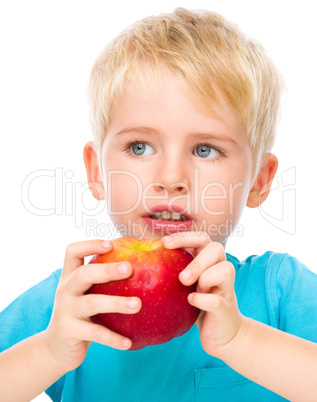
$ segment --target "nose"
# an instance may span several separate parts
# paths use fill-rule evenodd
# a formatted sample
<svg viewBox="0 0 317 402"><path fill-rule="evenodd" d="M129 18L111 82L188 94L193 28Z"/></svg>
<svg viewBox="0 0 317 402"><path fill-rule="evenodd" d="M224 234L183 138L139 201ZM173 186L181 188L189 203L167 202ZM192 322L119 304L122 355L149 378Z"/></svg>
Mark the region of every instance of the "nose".
<svg viewBox="0 0 317 402"><path fill-rule="evenodd" d="M190 181L189 177L190 171L190 167L186 164L182 158L178 157L175 154L161 160L157 167L156 176L153 185L154 189L158 192L166 189L170 193L185 194L190 191Z"/></svg>

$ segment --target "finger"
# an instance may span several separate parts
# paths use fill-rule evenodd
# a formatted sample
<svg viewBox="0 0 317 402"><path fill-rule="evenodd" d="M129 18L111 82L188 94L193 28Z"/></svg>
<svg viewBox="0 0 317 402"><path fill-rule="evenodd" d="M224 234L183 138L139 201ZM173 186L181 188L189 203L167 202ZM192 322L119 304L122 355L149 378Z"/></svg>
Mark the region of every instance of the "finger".
<svg viewBox="0 0 317 402"><path fill-rule="evenodd" d="M206 232L179 232L181 233L176 233L169 236L166 236L161 239L163 246L168 249L183 248L193 249L195 255L201 252L204 247L212 241Z"/></svg>
<svg viewBox="0 0 317 402"><path fill-rule="evenodd" d="M193 306L198 308L203 311L212 313L217 316L222 316L228 309L228 303L225 298L219 295L215 294L209 294L193 292L188 297L188 302Z"/></svg>
<svg viewBox="0 0 317 402"><path fill-rule="evenodd" d="M81 321L77 327L76 336L80 339L90 342L96 342L105 345L109 346L116 349L126 350L130 348L132 344L131 340L121 335L114 332L107 328L89 321Z"/></svg>
<svg viewBox="0 0 317 402"><path fill-rule="evenodd" d="M218 294L224 297L228 300L231 300L234 295L234 291L235 271L234 267L231 263L227 261L223 261L204 271L199 278L197 286L197 290L201 293L209 293Z"/></svg>
<svg viewBox="0 0 317 402"><path fill-rule="evenodd" d="M85 318L90 317L97 314L104 313L134 314L140 311L142 304L140 299L136 297L128 297L114 296L95 294L89 294L79 298L74 306L74 310L79 318Z"/></svg>
<svg viewBox="0 0 317 402"><path fill-rule="evenodd" d="M190 285L196 282L200 276L204 271L218 263L226 260L226 255L222 245L216 242L212 242L207 244L202 250L179 275L180 281L185 285Z"/></svg>
<svg viewBox="0 0 317 402"><path fill-rule="evenodd" d="M79 296L85 293L93 284L104 283L111 281L119 280L127 278L132 274L132 267L130 263L126 261L121 262L107 263L94 263L80 266L77 270L75 270L71 276L65 281L63 285L67 290L68 294L75 295Z"/></svg>
<svg viewBox="0 0 317 402"><path fill-rule="evenodd" d="M68 246L66 250L62 275L62 279L67 277L79 267L84 264L84 258L91 255L96 254L103 254L109 252L112 248L112 244L110 241L94 240L84 241L73 243Z"/></svg>

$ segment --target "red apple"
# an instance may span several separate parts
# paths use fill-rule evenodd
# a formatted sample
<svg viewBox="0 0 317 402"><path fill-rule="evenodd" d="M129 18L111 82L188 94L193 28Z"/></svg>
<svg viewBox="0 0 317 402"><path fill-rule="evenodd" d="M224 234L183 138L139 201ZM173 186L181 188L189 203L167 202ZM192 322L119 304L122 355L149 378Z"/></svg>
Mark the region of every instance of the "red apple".
<svg viewBox="0 0 317 402"><path fill-rule="evenodd" d="M164 343L187 332L194 324L200 311L188 303L187 298L188 294L195 291L195 285L185 286L179 281L178 274L194 259L190 253L182 249L165 249L162 245L160 240L150 240L146 239L140 240L130 237L125 237L113 240L113 249L108 253L94 257L89 263L106 263L122 261L129 261L134 269L132 275L126 279L100 284L94 284L87 293L139 297L142 302L141 311L135 314L103 313L93 316L91 320L133 340L131 350L137 350L146 346Z"/></svg>

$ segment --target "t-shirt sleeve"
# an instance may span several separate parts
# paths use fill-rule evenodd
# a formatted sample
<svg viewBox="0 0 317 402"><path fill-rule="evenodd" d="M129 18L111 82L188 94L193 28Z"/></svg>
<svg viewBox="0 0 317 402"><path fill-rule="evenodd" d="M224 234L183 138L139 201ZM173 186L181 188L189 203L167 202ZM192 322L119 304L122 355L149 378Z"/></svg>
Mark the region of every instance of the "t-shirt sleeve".
<svg viewBox="0 0 317 402"><path fill-rule="evenodd" d="M286 332L317 343L317 275L313 272L309 270L306 266L290 255L286 254L283 258L276 272L276 297L279 308L279 329Z"/></svg>
<svg viewBox="0 0 317 402"><path fill-rule="evenodd" d="M56 289L60 278L61 270L57 270L44 280L28 290L15 300L0 313L0 353L17 343L46 329L50 320L54 303ZM54 395L59 387L60 383L56 383L47 390L47 394L55 401Z"/></svg>

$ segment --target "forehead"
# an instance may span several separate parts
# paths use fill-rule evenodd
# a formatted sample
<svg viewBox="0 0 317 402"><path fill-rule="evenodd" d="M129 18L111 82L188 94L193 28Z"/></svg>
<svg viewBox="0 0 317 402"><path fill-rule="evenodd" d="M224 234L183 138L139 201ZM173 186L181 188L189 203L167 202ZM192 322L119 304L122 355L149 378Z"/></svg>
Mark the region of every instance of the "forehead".
<svg viewBox="0 0 317 402"><path fill-rule="evenodd" d="M159 95L162 89L168 85L173 84L181 88L185 96L189 97L194 104L207 113L211 113L215 115L223 108L228 108L229 104L224 99L216 84L213 85L211 90L211 80L208 83L198 78L195 86L194 82L193 72L187 72L187 73L165 63L155 62L147 62L137 61L133 69L128 70L126 74L122 75L113 91L117 95L113 98L117 98L129 89L137 89L143 96L149 100Z"/></svg>
<svg viewBox="0 0 317 402"><path fill-rule="evenodd" d="M112 106L110 128L114 126L120 126L137 124L141 125L152 126L158 123L167 130L183 128L193 130L204 130L211 125L221 131L226 127L226 129L233 129L241 133L245 133L244 124L238 115L230 106L218 92L217 102L211 102L207 103L201 100L197 92L187 84L185 80L166 69L157 74L152 69L144 68L141 76L137 76L132 80L127 81L120 92L115 96Z"/></svg>

